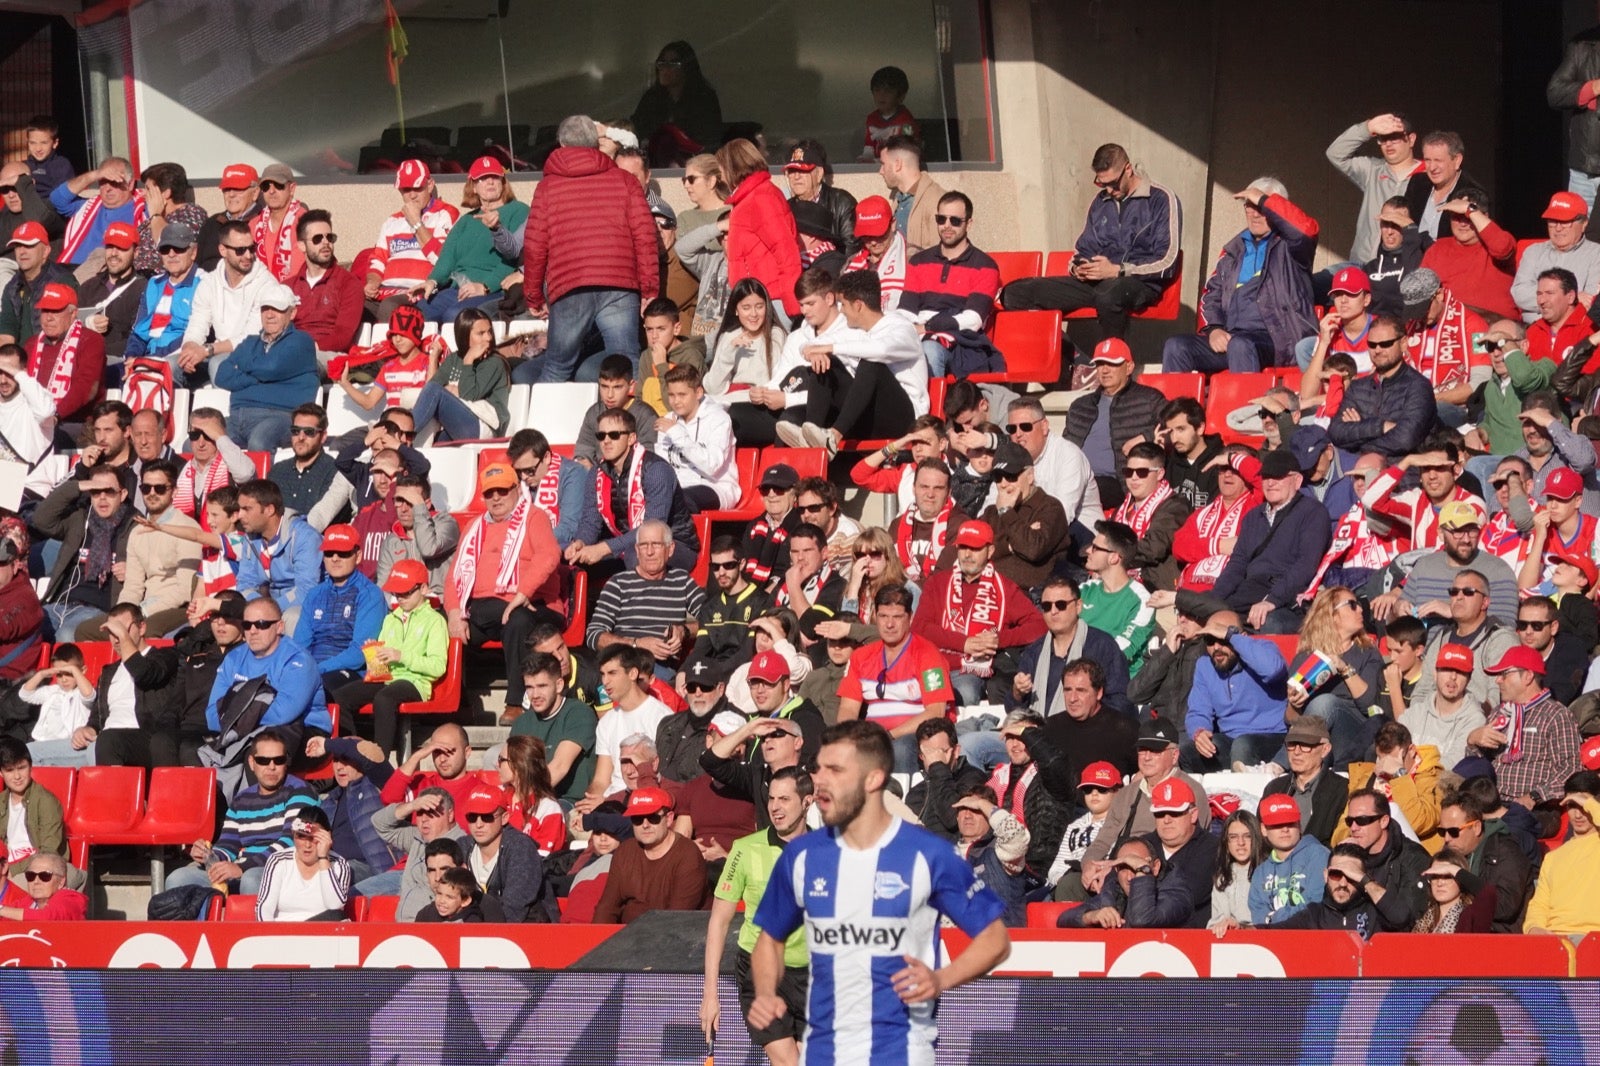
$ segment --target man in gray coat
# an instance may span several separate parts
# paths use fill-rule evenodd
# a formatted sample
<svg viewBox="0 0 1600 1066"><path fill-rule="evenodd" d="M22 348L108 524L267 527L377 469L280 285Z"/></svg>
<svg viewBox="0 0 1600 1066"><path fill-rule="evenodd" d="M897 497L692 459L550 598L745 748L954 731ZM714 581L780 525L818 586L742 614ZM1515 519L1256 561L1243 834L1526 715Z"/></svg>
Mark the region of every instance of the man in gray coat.
<svg viewBox="0 0 1600 1066"><path fill-rule="evenodd" d="M404 869L387 871L357 883L352 890L358 894L367 896L400 895L396 921L411 922L420 910L432 902L433 893L428 881L424 851L428 842L440 837L456 840L464 854L470 845L468 837L456 824L453 799L444 788L434 787L423 790L413 801L389 805L373 814L372 821L380 836L392 847L405 851L407 859Z"/></svg>

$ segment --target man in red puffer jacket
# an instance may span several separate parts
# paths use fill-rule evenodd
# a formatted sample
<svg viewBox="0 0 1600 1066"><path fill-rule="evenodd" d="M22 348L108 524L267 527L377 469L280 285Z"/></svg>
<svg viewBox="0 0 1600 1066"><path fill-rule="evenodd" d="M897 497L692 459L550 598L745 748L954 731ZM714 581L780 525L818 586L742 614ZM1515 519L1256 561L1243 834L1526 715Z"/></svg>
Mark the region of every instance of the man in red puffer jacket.
<svg viewBox="0 0 1600 1066"><path fill-rule="evenodd" d="M599 150L596 124L586 114L565 118L558 130L559 147L550 155L532 199L524 236L524 287L529 308L537 318L549 311L548 350L536 364L538 381L563 382L574 380L584 339L591 325L602 335L604 353L619 353L637 359L641 307L659 294L659 245L655 225L639 181Z"/></svg>

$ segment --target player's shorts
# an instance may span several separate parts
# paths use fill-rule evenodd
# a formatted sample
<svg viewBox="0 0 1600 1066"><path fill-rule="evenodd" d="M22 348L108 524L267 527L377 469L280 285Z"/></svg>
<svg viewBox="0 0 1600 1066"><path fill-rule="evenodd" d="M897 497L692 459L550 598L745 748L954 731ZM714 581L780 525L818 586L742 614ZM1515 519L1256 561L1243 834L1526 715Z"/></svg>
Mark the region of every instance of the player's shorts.
<svg viewBox="0 0 1600 1066"><path fill-rule="evenodd" d="M749 1025L749 1012L754 997L750 953L738 948L735 963L735 975L741 1009L752 1042L761 1047L786 1038L799 1041L804 1034L809 974L806 968L785 968L776 990L787 1006L787 1012L764 1028L756 1029Z"/></svg>

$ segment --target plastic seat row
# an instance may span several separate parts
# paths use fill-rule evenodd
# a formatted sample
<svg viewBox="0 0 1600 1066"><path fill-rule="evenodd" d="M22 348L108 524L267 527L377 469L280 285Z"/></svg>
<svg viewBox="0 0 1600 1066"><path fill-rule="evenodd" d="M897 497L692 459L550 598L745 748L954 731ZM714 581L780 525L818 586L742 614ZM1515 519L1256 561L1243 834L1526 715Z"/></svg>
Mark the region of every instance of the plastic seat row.
<svg viewBox="0 0 1600 1066"><path fill-rule="evenodd" d="M1069 274L1074 249L1045 253L1034 251L989 253L999 266L1002 286L1018 280L1041 277L1059 277ZM1182 254L1180 251L1173 280L1156 303L1131 315L1136 319L1163 321L1176 320L1181 309L1180 291L1182 282ZM1093 318L1096 313L1091 307L1067 313L1067 319Z"/></svg>
<svg viewBox="0 0 1600 1066"><path fill-rule="evenodd" d="M61 802L65 815L70 862L81 869L89 870L91 847L112 845L143 846L153 849L150 854L152 891L160 891L165 881L165 846L184 846L215 833L217 789L215 771L209 768L157 767L149 774L148 787L143 767L103 766L72 768L39 766L33 769L34 778Z"/></svg>
<svg viewBox="0 0 1600 1066"><path fill-rule="evenodd" d="M358 922L378 922L391 923L396 920L399 896L379 896L371 897L352 895L344 907L347 920ZM254 895L233 894L222 897L212 897L205 916L208 921L256 922L256 908L258 897Z"/></svg>

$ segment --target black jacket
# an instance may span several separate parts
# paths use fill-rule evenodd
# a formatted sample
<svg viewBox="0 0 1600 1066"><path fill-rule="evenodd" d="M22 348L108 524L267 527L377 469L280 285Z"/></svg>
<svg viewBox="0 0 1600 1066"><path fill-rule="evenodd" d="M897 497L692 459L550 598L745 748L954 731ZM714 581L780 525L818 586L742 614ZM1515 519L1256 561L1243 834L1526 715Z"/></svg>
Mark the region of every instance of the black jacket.
<svg viewBox="0 0 1600 1066"><path fill-rule="evenodd" d="M1312 791L1312 814L1304 829L1305 834L1317 840L1326 847L1332 848L1331 840L1344 813L1348 797L1349 780L1325 766ZM1290 793L1293 780L1293 774L1286 774L1271 781L1263 792L1263 796Z"/></svg>
<svg viewBox="0 0 1600 1066"><path fill-rule="evenodd" d="M1362 889L1345 907L1338 906L1326 893L1321 901L1309 905L1282 921L1273 923L1274 929L1296 929L1355 932L1366 941L1379 931L1390 932L1409 931L1416 916L1408 916L1394 893L1387 893L1381 903L1375 905Z"/></svg>
<svg viewBox="0 0 1600 1066"><path fill-rule="evenodd" d="M957 756L952 767L937 762L927 767L923 779L911 788L905 798L907 806L917 815L922 827L954 842L958 836L956 816L952 804L972 788L986 783L988 776L984 771L972 765L962 756Z"/></svg>
<svg viewBox="0 0 1600 1066"><path fill-rule="evenodd" d="M1568 42L1561 64L1552 74L1547 85L1547 101L1550 107L1567 115L1567 164L1571 168L1590 175L1600 173L1600 113L1579 105L1577 96L1586 83L1600 77L1600 26L1595 26L1579 34Z"/></svg>
<svg viewBox="0 0 1600 1066"><path fill-rule="evenodd" d="M1501 820L1485 819L1483 828L1484 836L1468 858L1468 867L1459 870L1457 879L1463 890L1477 897L1482 895L1484 884L1493 885L1496 891L1496 903L1492 926L1494 932L1521 932L1526 901L1529 896L1533 878L1533 870L1526 856L1509 830Z"/></svg>
<svg viewBox="0 0 1600 1066"><path fill-rule="evenodd" d="M729 709L729 705L723 700L712 707L709 713L702 717L689 710L670 715L657 725L655 741L659 759L658 771L661 777L677 782L685 783L701 774L700 756L706 749L705 741L711 719L722 710Z"/></svg>
<svg viewBox="0 0 1600 1066"><path fill-rule="evenodd" d="M208 732L206 714L212 688L218 668L227 650L217 644L210 623L203 623L180 634L174 649L178 658L181 707L179 717L180 734L200 736Z"/></svg>
<svg viewBox="0 0 1600 1066"><path fill-rule="evenodd" d="M149 732L161 732L175 736L183 732L184 702L184 687L179 676L180 669L178 652L172 647L153 647L119 664L125 667L134 685L135 714L139 729ZM91 709L89 725L97 731L104 730L109 711L108 698L117 663L102 670Z"/></svg>
<svg viewBox="0 0 1600 1066"><path fill-rule="evenodd" d="M1389 895L1385 897L1386 904L1390 896L1396 896L1407 913L1401 928L1408 930L1427 905L1427 894L1420 875L1432 862L1431 856L1418 844L1404 837L1394 825L1390 827L1386 846L1381 852L1367 855L1367 875L1383 886Z"/></svg>
<svg viewBox="0 0 1600 1066"><path fill-rule="evenodd" d="M1198 830L1192 838L1169 857L1164 857L1164 848L1158 836L1152 832L1144 838L1155 855L1163 857L1163 880L1176 878L1187 884L1192 902L1192 912L1185 926L1189 928L1204 928L1209 924L1211 915L1211 891L1215 881L1218 851L1215 839L1209 832Z"/></svg>
<svg viewBox="0 0 1600 1066"><path fill-rule="evenodd" d="M1422 234L1414 223L1403 230L1400 248L1392 252L1384 250L1381 245L1376 256L1363 267L1370 278L1372 293L1370 309L1373 313L1389 314L1399 318L1403 317L1404 304L1398 288L1404 277L1421 266L1423 256L1432 239Z"/></svg>
<svg viewBox="0 0 1600 1066"><path fill-rule="evenodd" d="M69 477L43 500L33 514L32 525L39 534L62 541L62 548L54 566L43 602L50 603L56 602L69 591L71 576L78 562L80 548L85 547L89 496L78 488L77 479ZM135 512L130 502L125 515L114 536L114 558L126 561L128 538L134 527L132 519ZM109 577L109 605L119 601L122 582L114 577ZM59 639L70 641L72 634L58 634Z"/></svg>
<svg viewBox="0 0 1600 1066"><path fill-rule="evenodd" d="M1110 400L1110 432L1113 449L1117 456L1123 455L1123 446L1130 440L1141 435L1152 436L1160 411L1167 401L1164 395L1156 389L1134 381ZM1096 388L1073 401L1067 413L1063 436L1075 445L1082 446L1097 419L1101 392Z"/></svg>
<svg viewBox="0 0 1600 1066"><path fill-rule="evenodd" d="M1042 729L1033 728L1023 731L1023 742L1038 771L1024 798L1023 821L1031 836L1027 859L1027 866L1041 879L1053 861L1067 826L1081 807L1076 781L1072 779L1066 757L1047 740ZM1002 795L999 802L1009 810L1009 796ZM1014 784L1019 775L1012 775Z"/></svg>
<svg viewBox="0 0 1600 1066"><path fill-rule="evenodd" d="M1409 180L1404 194L1409 212L1414 222L1420 223L1427 203L1433 192L1433 186L1425 171L1418 171ZM1488 185L1479 181L1463 168L1459 173L1453 194L1470 189L1488 189ZM1437 231L1429 236L1436 240L1450 237L1450 223L1448 214L1441 213Z"/></svg>
<svg viewBox="0 0 1600 1066"><path fill-rule="evenodd" d="M819 201L830 213L834 222L833 242L846 259L854 255L860 245L854 236L856 199L852 194L832 184L823 184Z"/></svg>
<svg viewBox="0 0 1600 1066"><path fill-rule="evenodd" d="M1220 437L1214 434L1206 434L1203 438L1203 447L1199 456L1192 460L1169 451L1166 463L1166 479L1175 492L1184 497L1194 509L1204 508L1217 494L1217 468L1206 469L1207 465L1225 450Z"/></svg>
<svg viewBox="0 0 1600 1066"><path fill-rule="evenodd" d="M134 274L107 306L104 312L108 320L108 329L104 337L107 358L123 356L130 333L137 321L148 281L145 277ZM83 284L78 294L81 307L91 307L102 303L116 287L102 270Z"/></svg>
<svg viewBox="0 0 1600 1066"><path fill-rule="evenodd" d="M1404 362L1392 378L1383 380L1374 375L1362 375L1355 379L1347 390L1340 408L1340 417L1333 419L1328 428L1330 439L1341 449L1352 452L1371 451L1379 453L1393 463L1416 449L1437 424L1437 405L1428 379ZM1355 421L1346 421L1341 417L1346 410L1355 410L1360 417ZM1395 428L1386 431L1383 424L1393 422Z"/></svg>
<svg viewBox="0 0 1600 1066"><path fill-rule="evenodd" d="M546 885L543 863L537 844L528 835L508 829L501 836L498 859L485 887L485 898L495 900L504 912L504 920L513 923L551 923L558 919L554 894Z"/></svg>
<svg viewBox="0 0 1600 1066"><path fill-rule="evenodd" d="M1588 667L1588 651L1577 636L1564 632L1558 632L1546 660L1546 684L1554 698L1568 708L1582 691Z"/></svg>
<svg viewBox="0 0 1600 1066"><path fill-rule="evenodd" d="M1192 686L1196 662L1206 654L1199 638L1181 641L1176 652L1169 651L1164 641L1147 655L1139 673L1130 680L1127 697L1134 705L1147 706L1153 716L1163 717L1174 722L1184 722L1188 711L1188 694Z"/></svg>

